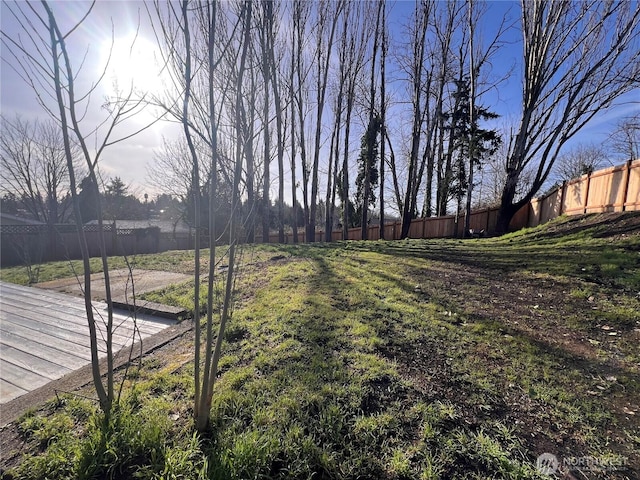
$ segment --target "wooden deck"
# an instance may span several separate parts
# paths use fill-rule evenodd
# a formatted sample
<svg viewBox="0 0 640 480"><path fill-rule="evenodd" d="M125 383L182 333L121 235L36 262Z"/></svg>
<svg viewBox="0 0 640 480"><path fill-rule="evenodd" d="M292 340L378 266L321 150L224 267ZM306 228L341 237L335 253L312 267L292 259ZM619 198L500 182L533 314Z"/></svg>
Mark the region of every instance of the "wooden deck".
<svg viewBox="0 0 640 480"><path fill-rule="evenodd" d="M84 299L42 289L26 287L0 282L0 405L5 403L89 363L91 358L87 323L84 305ZM135 323L129 312L119 310L114 313L114 353L136 340L156 334L176 321L139 314ZM103 335L105 331L102 319L107 317L106 303L94 302L94 309L97 327ZM103 357L106 351L105 343L99 334L99 349ZM134 333L136 325L139 333Z"/></svg>

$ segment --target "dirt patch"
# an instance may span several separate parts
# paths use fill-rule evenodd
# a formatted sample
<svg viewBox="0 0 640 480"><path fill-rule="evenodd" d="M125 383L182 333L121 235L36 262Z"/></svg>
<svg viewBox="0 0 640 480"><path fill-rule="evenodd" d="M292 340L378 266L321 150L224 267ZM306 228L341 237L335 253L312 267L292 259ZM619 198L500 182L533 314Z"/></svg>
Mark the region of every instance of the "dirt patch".
<svg viewBox="0 0 640 480"><path fill-rule="evenodd" d="M172 284L184 282L194 278L190 275L161 271L134 269L131 277L126 269L110 271L110 284L113 298L121 300L132 297L134 285L136 296L145 293L160 289ZM78 296L83 296L84 276L66 278L47 282L37 283L35 287L57 291ZM92 294L92 300L105 301L105 281L102 273L91 274Z"/></svg>

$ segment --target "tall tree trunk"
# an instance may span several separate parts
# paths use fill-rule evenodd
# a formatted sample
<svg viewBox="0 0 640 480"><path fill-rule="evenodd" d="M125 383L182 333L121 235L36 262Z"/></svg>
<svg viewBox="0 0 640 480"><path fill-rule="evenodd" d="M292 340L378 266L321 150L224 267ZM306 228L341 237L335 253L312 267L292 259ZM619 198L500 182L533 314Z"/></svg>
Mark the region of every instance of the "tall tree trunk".
<svg viewBox="0 0 640 480"><path fill-rule="evenodd" d="M475 166L474 157L475 153L474 149L475 137L475 91L476 75L474 61L474 31L475 25L473 19L473 0L468 0L469 42L469 73L470 77L469 108L470 125L469 142L468 182L466 196L465 221L463 235L465 237L469 236L472 202L473 182L474 170Z"/></svg>
<svg viewBox="0 0 640 480"><path fill-rule="evenodd" d="M361 220L361 236L362 240L368 240L369 226L368 216L369 204L369 198L371 195L371 184L370 180L371 174L371 168L375 160L374 156L375 144L377 140L378 130L379 129L375 128L375 135L369 134L367 140L367 154L365 159L363 193ZM371 60L370 89L369 120L369 128L374 127L375 118L376 114L375 109L375 97L376 93L375 74L376 62L378 47L378 39L380 28L381 14L381 10L384 6L384 2L379 1L378 5Z"/></svg>
<svg viewBox="0 0 640 480"><path fill-rule="evenodd" d="M347 100L345 124L345 131L344 146L342 168L342 191L343 213L343 217L342 221L343 225L343 240L348 240L348 234L350 218L349 207L349 140L351 120L354 100L353 98L355 86L355 81L350 79L347 91Z"/></svg>
<svg viewBox="0 0 640 480"><path fill-rule="evenodd" d="M280 81L279 70L276 66L273 2L269 0L265 0L265 11L268 22L268 37L269 42L268 47L271 76L271 82L274 100L274 104L276 123L277 150L278 166L278 240L282 245L285 241L284 226L284 148L283 115L282 102L280 90Z"/></svg>
<svg viewBox="0 0 640 480"><path fill-rule="evenodd" d="M271 203L270 200L270 168L271 154L270 139L270 104L269 86L270 78L270 63L268 58L267 49L266 26L264 24L261 32L262 52L262 69L264 89L263 118L263 138L264 144L263 161L264 165L263 170L262 207L262 239L263 243L269 243ZM266 9L266 4L270 4L270 2L262 2Z"/></svg>
<svg viewBox="0 0 640 480"><path fill-rule="evenodd" d="M423 116L422 109L422 79L425 45L425 40L428 24L428 18L431 6L427 1L422 5L416 6L416 22L412 46L413 50L412 78L412 102L413 108L412 135L407 184L403 206L402 217L401 238L408 237L411 221L415 215L415 206L418 180L417 176Z"/></svg>
<svg viewBox="0 0 640 480"><path fill-rule="evenodd" d="M340 127L342 95L342 85L340 85L337 101L338 105L335 116L334 128L331 141L330 152L329 170L327 174L327 187L325 203L325 225L324 240L329 243L332 239L333 219L333 214L335 198L336 185L335 181L337 177L335 174L338 164L339 147L340 137Z"/></svg>
<svg viewBox="0 0 640 480"><path fill-rule="evenodd" d="M236 149L234 165L231 206L229 222L229 239L228 266L219 327L214 349L211 359L211 365L208 371L208 377L203 379L208 390L203 391L203 396L206 400L200 403L200 409L196 424L196 428L199 432L203 432L208 428L209 424L213 390L218 373L218 367L226 325L230 317L230 311L233 298L233 290L235 270L235 250L238 242L237 221L240 199L240 181L242 173L242 165L243 143L238 139L242 138L241 113L243 109L242 102L242 89L248 48L250 41L250 30L252 10L252 2L247 2L243 5L241 16L244 22L242 46L236 84L236 107L235 111L236 119ZM209 350L212 344L207 344Z"/></svg>
<svg viewBox="0 0 640 480"><path fill-rule="evenodd" d="M317 77L316 116L314 150L314 156L312 169L311 192L309 215L306 230L307 241L315 242L315 234L318 190L318 173L320 156L321 142L322 122L331 54L336 27L342 5L342 3L338 3L331 19L330 29L326 47L323 49L323 39L324 27L323 22L328 20L323 15L330 16L329 7L326 7L328 11L321 11L320 14L321 29L318 33L318 39L317 50L318 54L317 65ZM323 8L322 4L319 8Z"/></svg>
<svg viewBox="0 0 640 480"><path fill-rule="evenodd" d="M303 45L303 38L306 32L304 30L305 24L302 19L304 4L303 0L295 0L294 5L294 29L296 36L296 48L295 52L296 60L297 88L297 93L295 101L297 107L299 126L299 130L300 153L302 172L302 183L303 205L305 221L305 241L309 242L315 240L310 238L306 229L310 219L309 198L309 170L306 147L306 141L305 120L303 96L303 71L302 58L304 46Z"/></svg>
<svg viewBox="0 0 640 480"><path fill-rule="evenodd" d="M379 239L385 239L385 212L384 197L385 178L386 130L386 78L385 71L386 67L387 45L386 3L382 0L380 1L382 12L382 37L380 81L381 89L381 106L380 119L381 123L380 134L381 143L380 148L379 187Z"/></svg>
<svg viewBox="0 0 640 480"><path fill-rule="evenodd" d="M255 172L255 161L253 149L253 145L256 105L256 92L255 77L253 71L251 71L250 86L251 89L249 97L249 116L246 112L247 108L242 103L241 108L241 114L240 119L243 127L242 132L245 144L251 146L245 150L246 173L247 203L248 207L247 232L247 243L254 243L256 227L255 223L256 215L256 199Z"/></svg>
<svg viewBox="0 0 640 480"><path fill-rule="evenodd" d="M291 179L292 211L293 244L299 243L298 233L297 214L298 212L297 203L296 153L296 106L297 100L294 83L298 52L300 47L297 43L297 37L296 32L299 27L296 27L299 22L297 11L296 9L293 14L294 20L294 26L291 37L292 44L289 83L290 91L290 103L291 123L290 127L291 147L290 157ZM294 3L294 8L298 9L298 5Z"/></svg>

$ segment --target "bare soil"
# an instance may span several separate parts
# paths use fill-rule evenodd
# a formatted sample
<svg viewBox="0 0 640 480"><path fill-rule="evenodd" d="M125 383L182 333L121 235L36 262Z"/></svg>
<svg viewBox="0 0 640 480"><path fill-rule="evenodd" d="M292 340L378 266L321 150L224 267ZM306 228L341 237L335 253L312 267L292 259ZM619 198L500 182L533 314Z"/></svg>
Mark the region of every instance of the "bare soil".
<svg viewBox="0 0 640 480"><path fill-rule="evenodd" d="M131 273L125 269L110 271L110 280L112 296L119 299L124 299L132 296L132 284L135 285L135 294L138 295L160 289L171 284L184 282L192 279L192 275L162 271L133 269ZM36 287L79 296L83 296L84 276L79 276L38 283ZM92 290L92 299L98 301L105 301L105 284L104 277L101 273L91 274Z"/></svg>

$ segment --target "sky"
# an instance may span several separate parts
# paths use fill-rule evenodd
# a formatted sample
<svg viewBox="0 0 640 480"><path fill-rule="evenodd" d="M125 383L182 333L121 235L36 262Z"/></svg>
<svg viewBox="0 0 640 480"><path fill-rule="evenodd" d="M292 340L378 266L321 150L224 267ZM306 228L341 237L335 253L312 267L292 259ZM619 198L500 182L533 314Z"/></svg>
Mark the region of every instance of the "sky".
<svg viewBox="0 0 640 480"><path fill-rule="evenodd" d="M153 73L155 66L147 60L154 46L146 24L146 15L142 2L103 0L97 2L93 12L69 40L72 56L78 61L84 57L83 72L86 78L96 79L105 63L112 36L116 39L114 49L115 57L124 58L131 38L140 22L142 40L137 44L138 52L133 54L133 61L115 61L114 66L119 72L130 71L136 83L151 84L158 79ZM108 148L102 160L101 169L104 178L119 176L141 198L146 192L152 197L159 193L147 184L147 166L153 162L154 151L159 147L163 137L171 138L181 134L176 126L165 122L160 122L131 139ZM482 102L501 116L501 123L517 115L520 104L520 79L517 73L521 48L518 29L514 28L506 34L507 43L493 62L493 75L500 77L512 70L496 89L487 92ZM12 118L17 114L24 119L45 118L46 114L38 104L35 92L16 74L14 61L3 46L0 70L0 110L5 117ZM617 119L639 109L638 103L622 105L599 116L574 140L573 144L586 141L597 143L605 141ZM519 3L510 1L489 1L486 22L479 30L479 35L486 39L493 35L500 21L506 15L514 24L519 14ZM389 18L392 37L403 31L415 2L401 0L388 3L390 10ZM68 27L86 11L87 2L60 0L52 2L59 21ZM106 81L92 99L92 105L88 111L88 119L97 123L104 115L100 98L112 92L112 82ZM2 32L14 37L20 30L7 8L7 3L3 1L0 8L0 21ZM129 125L134 130L150 120L149 114ZM625 99L640 101L637 92ZM131 79L118 75L120 83ZM78 87L86 89L88 84L80 82Z"/></svg>

